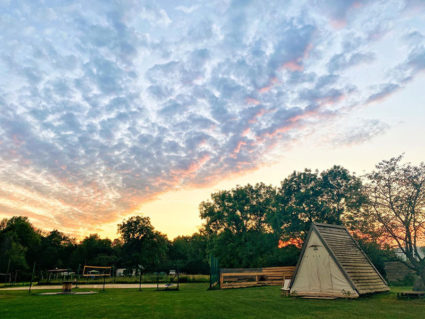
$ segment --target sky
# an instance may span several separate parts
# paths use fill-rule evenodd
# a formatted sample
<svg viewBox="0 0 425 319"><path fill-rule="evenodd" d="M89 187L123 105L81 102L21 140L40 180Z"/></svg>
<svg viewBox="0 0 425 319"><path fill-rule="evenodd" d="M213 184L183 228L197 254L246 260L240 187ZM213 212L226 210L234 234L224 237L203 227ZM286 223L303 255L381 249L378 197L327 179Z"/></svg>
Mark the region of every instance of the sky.
<svg viewBox="0 0 425 319"><path fill-rule="evenodd" d="M249 183L265 182L276 186L293 171L307 168L323 170L337 163L360 175L373 169L378 162L404 153L406 162L419 163L425 158L425 93L425 0L250 1L246 0L176 1L14 1L0 0L0 218L26 215L35 226L45 230L57 229L79 239L93 232L114 239L118 223L132 215L150 216L154 228L172 237L195 233L202 224L197 207L214 192Z"/></svg>

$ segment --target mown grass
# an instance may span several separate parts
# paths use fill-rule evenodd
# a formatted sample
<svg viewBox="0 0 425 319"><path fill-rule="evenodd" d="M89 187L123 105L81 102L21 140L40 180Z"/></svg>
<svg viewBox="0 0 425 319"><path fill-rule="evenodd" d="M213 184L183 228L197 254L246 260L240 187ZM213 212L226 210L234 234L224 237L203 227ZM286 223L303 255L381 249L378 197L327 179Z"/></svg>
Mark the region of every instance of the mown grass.
<svg viewBox="0 0 425 319"><path fill-rule="evenodd" d="M38 295L39 290L30 296L27 291L0 291L0 318L124 318L375 318L423 318L425 306L425 300L398 300L395 292L406 288L397 287L390 293L375 295L354 300L311 300L286 297L281 297L279 287L266 287L239 289L207 291L207 284L183 284L180 291L157 291L153 289L144 289L141 293L135 289L112 289L92 295L67 295L45 296Z"/></svg>

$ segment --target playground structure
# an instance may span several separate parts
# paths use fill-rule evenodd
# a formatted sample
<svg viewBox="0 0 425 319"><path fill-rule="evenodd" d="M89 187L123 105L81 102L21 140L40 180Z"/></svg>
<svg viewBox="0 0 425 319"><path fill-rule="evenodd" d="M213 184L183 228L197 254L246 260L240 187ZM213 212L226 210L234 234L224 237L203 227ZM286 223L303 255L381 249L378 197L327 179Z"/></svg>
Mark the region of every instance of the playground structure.
<svg viewBox="0 0 425 319"><path fill-rule="evenodd" d="M253 268L224 268L220 269L220 289L235 288L239 288L261 286L271 285L282 286L286 279L291 279L295 270L295 266L288 266L284 267L275 267Z"/></svg>
<svg viewBox="0 0 425 319"><path fill-rule="evenodd" d="M112 271L112 267L110 266L91 266L85 265L83 269L83 277L89 277L93 278L98 277L102 277L103 279L103 286L102 290L104 291L105 289L106 277L111 277Z"/></svg>

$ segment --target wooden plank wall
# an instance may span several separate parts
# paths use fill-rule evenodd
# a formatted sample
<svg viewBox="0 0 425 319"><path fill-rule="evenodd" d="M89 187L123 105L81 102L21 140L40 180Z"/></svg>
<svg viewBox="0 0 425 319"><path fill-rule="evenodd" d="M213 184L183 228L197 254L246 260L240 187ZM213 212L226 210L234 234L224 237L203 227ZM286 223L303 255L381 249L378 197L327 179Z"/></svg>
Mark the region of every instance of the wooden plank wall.
<svg viewBox="0 0 425 319"><path fill-rule="evenodd" d="M295 266L287 266L285 267L272 267L249 269L238 268L230 269L221 269L220 274L220 286L222 289L231 288L237 288L258 286L271 285L277 285L282 286L284 279L291 279L295 270Z"/></svg>

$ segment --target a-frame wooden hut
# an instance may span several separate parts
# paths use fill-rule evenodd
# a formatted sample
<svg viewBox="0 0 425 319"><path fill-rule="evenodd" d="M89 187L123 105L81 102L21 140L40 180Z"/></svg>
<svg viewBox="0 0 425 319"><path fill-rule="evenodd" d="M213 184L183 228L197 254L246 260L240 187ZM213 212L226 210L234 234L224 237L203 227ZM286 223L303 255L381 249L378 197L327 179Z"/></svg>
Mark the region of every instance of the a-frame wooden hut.
<svg viewBox="0 0 425 319"><path fill-rule="evenodd" d="M360 295L388 291L389 289L385 280L371 262L367 256L352 237L345 227L337 225L322 224L314 223L311 227L303 247L290 287L290 294L296 296L356 298Z"/></svg>

